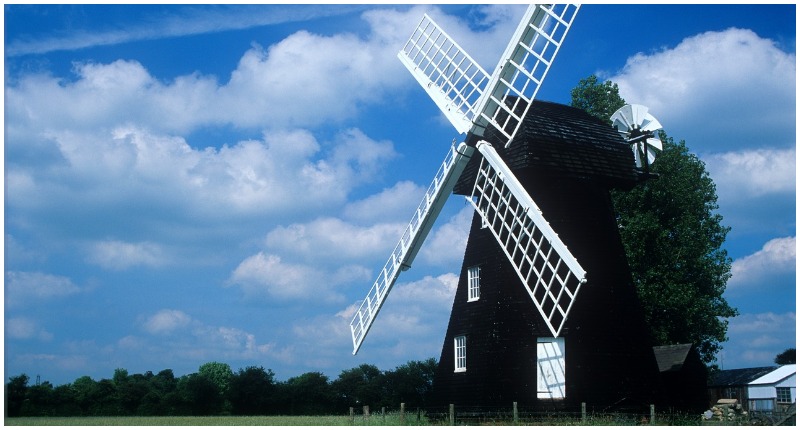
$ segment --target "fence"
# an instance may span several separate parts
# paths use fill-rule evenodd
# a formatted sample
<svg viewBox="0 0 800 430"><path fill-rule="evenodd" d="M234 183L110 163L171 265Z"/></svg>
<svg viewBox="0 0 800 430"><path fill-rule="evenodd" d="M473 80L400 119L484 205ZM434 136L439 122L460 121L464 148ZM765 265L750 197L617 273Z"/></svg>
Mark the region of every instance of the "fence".
<svg viewBox="0 0 800 430"><path fill-rule="evenodd" d="M649 410L619 410L611 412L594 410L582 402L580 411L547 411L521 407L516 401L507 407L462 407L452 404L445 408L432 408L407 410L405 404L401 402L400 409L388 410L384 407L379 411L370 411L369 405L358 408L351 407L349 411L350 423L355 424L382 425L380 424L409 425L442 424L447 425L524 424L555 425L701 425L701 415L670 411L658 411L654 405L650 405Z"/></svg>

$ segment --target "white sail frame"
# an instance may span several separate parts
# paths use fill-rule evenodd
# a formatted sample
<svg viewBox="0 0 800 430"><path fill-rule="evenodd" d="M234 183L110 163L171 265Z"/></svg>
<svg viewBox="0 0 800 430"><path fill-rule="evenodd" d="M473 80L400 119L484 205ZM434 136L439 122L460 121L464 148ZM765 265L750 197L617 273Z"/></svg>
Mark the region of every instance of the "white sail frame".
<svg viewBox="0 0 800 430"><path fill-rule="evenodd" d="M489 74L472 58L426 14L425 14L406 43L397 56L450 121L459 133L467 133L472 127L474 121L480 113L478 103L489 80Z"/></svg>
<svg viewBox="0 0 800 430"><path fill-rule="evenodd" d="M558 338L581 286L586 282L586 272L544 218L539 208L495 150L489 143L482 141L476 145L483 157L472 193L467 199L490 229L511 263L553 336Z"/></svg>
<svg viewBox="0 0 800 430"><path fill-rule="evenodd" d="M485 129L489 123L504 136L506 147L511 143L528 111L531 102L536 96L542 82L546 76L581 5L559 4L557 5L531 5L527 10L495 70L488 85L488 90L484 92L482 98L478 103L480 114L472 133L482 136Z"/></svg>
<svg viewBox="0 0 800 430"><path fill-rule="evenodd" d="M357 353L364 339L401 271L407 270L411 265L466 165L475 149L462 142L458 147L452 146L406 228L401 237L365 298L357 309L350 324L353 347L353 356Z"/></svg>

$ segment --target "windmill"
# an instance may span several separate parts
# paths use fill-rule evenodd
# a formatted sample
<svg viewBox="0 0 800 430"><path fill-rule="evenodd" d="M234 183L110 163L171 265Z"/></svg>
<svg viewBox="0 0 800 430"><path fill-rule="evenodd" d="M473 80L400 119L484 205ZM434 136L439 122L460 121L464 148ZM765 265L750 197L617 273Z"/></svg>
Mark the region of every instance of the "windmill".
<svg viewBox="0 0 800 430"><path fill-rule="evenodd" d="M531 297L536 307L547 322L554 336L558 335L574 298L585 279L586 273L540 214L536 205L499 156L492 145L481 139L489 126L501 134L507 145L511 142L528 110L579 9L576 5L531 5L526 11L492 75L485 71L426 14L397 56L441 109L459 133L467 133L465 141L451 148L413 217L350 324L354 354L356 354L400 272L409 268L466 165L477 149L483 157L481 176L468 200L493 231L524 282L532 282ZM515 241L504 240L509 232L521 227L526 235ZM539 255L546 255L544 263L534 266L534 260ZM506 209L513 207L512 219L505 220ZM533 277L534 271L547 272L547 277ZM542 296L538 291L549 290ZM499 198L500 204L492 203Z"/></svg>
<svg viewBox="0 0 800 430"><path fill-rule="evenodd" d="M618 131L574 108L534 100L537 93L580 7L575 5L533 5L528 8L491 76L425 14L398 56L459 133L467 133L463 143L451 148L402 236L350 323L354 354L356 354L401 271L408 270L450 193L463 195L475 211L454 302L434 383L433 403L488 406L507 405L513 401L571 409L580 401L619 404L631 400L649 402L659 373L633 285L609 198L609 188L629 189L643 177L628 146L640 143L638 134L628 143Z"/></svg>

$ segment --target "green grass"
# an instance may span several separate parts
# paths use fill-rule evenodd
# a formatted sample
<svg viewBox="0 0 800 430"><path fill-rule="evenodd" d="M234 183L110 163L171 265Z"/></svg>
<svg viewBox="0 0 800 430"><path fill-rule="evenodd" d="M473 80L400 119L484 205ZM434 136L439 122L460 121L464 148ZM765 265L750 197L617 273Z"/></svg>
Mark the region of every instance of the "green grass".
<svg viewBox="0 0 800 430"><path fill-rule="evenodd" d="M384 417L379 414L365 420L362 416L356 416L352 422L349 416L215 416L206 417L192 416L168 417L31 417L5 418L4 425L9 426L338 426L367 425L371 426L382 425L401 425L399 414L388 414ZM423 417L422 422L417 423L415 414L406 414L406 425L428 425L427 420Z"/></svg>
<svg viewBox="0 0 800 430"><path fill-rule="evenodd" d="M4 425L9 426L397 426L402 425L399 414L395 413L375 414L366 419L360 415L355 416L352 422L348 415L332 416L212 416L206 417L194 416L134 417L33 417L5 418ZM579 417L563 416L520 417L519 425L552 426L633 426L642 425L641 417L607 415L592 415L583 423ZM471 419L462 417L457 420L457 424L473 426L486 425L514 425L511 419ZM656 425L696 426L700 424L698 417L687 417L680 419L673 417L659 417ZM405 425L449 425L447 421L430 421L423 415L418 423L416 413L407 413Z"/></svg>

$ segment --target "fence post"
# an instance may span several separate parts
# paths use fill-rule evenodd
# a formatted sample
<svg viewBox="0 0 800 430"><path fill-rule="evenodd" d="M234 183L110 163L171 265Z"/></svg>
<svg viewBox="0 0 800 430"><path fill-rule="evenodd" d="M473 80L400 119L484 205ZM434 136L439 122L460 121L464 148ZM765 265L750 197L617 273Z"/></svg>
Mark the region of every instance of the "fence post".
<svg viewBox="0 0 800 430"><path fill-rule="evenodd" d="M651 404L650 407L650 425L655 425L655 408L654 404Z"/></svg>
<svg viewBox="0 0 800 430"><path fill-rule="evenodd" d="M349 409L349 413L350 419L351 424L354 423L354 407L350 407Z"/></svg>
<svg viewBox="0 0 800 430"><path fill-rule="evenodd" d="M518 423L518 418L519 420L518 413L518 404L515 400L513 403L513 421L515 424Z"/></svg>
<svg viewBox="0 0 800 430"><path fill-rule="evenodd" d="M449 421L451 426L454 425L455 425L455 411L454 404L450 403L452 404L449 404Z"/></svg>
<svg viewBox="0 0 800 430"><path fill-rule="evenodd" d="M421 410L418 406L417 411L417 422L418 424L421 420Z"/></svg>
<svg viewBox="0 0 800 430"><path fill-rule="evenodd" d="M583 402L581 404L581 420L582 424L586 424L587 422L587 413L586 404L587 403Z"/></svg>
<svg viewBox="0 0 800 430"><path fill-rule="evenodd" d="M365 421L367 421L369 418L370 413L369 410L369 405L364 405L363 408L363 416Z"/></svg>
<svg viewBox="0 0 800 430"><path fill-rule="evenodd" d="M400 406L400 421L401 425L405 425L405 403L401 403Z"/></svg>

